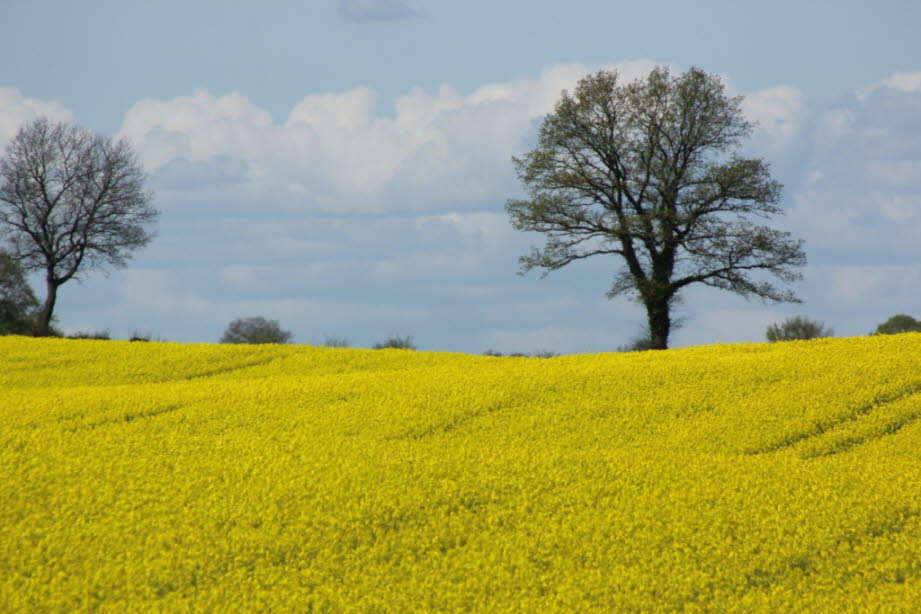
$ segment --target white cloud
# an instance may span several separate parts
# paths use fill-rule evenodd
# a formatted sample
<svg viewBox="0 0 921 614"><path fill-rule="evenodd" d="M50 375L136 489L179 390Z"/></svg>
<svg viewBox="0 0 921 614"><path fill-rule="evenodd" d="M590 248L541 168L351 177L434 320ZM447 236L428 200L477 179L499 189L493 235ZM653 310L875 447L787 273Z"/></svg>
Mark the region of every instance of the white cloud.
<svg viewBox="0 0 921 614"><path fill-rule="evenodd" d="M445 210L505 198L518 187L511 169L510 155L521 153L539 118L552 110L564 89L572 90L579 79L595 69L581 63L551 65L536 76L481 86L465 96L446 83L433 93L417 87L395 100L392 117L379 113L377 92L362 86L344 92L307 95L295 106L283 124L274 124L270 114L239 93L219 95L203 90L169 100L142 100L126 113L119 135L131 139L157 188L183 193L165 200L188 206L193 189L210 190L200 201L227 209L259 208L264 211L375 212ZM746 101L746 113L762 123L762 130L774 144L788 142L801 124L802 96L791 88L782 86L755 92ZM24 121L40 112L72 121L72 116L61 105L25 98L15 90L0 90L0 134L13 132ZM608 64L601 68L618 70L624 83L645 76L656 65L650 59ZM221 182L234 184L222 192L214 193Z"/></svg>
<svg viewBox="0 0 921 614"><path fill-rule="evenodd" d="M221 155L244 159L258 159L265 153L260 149L273 145L270 139L273 128L271 116L267 111L257 108L248 98L236 93L216 97L207 91L199 89L192 96L175 98L169 101L145 100L136 103L126 114L119 135L126 137L134 143L147 170L154 171L171 160L184 158L196 162L206 161L215 156Z"/></svg>
<svg viewBox="0 0 921 614"><path fill-rule="evenodd" d="M332 212L415 211L464 207L507 197L516 186L509 158L520 151L524 140L533 129L533 120L551 111L563 89L571 89L591 68L575 63L550 66L535 77L485 85L464 96L445 83L434 94L417 87L395 100L392 117L378 112L378 94L363 86L343 92L308 95L295 106L282 126L273 123L269 114L238 93L219 96L204 90L168 101L144 100L133 106L126 115L120 134L133 140L146 167L166 189L195 184L192 171L204 174L225 173L230 160L247 182L228 191L222 206L233 208L242 197L265 208ZM626 82L647 73L655 65L648 59L606 66L620 70Z"/></svg>
<svg viewBox="0 0 921 614"><path fill-rule="evenodd" d="M16 133L22 125L43 116L55 121L70 122L74 120L73 113L57 102L26 97L22 92L15 88L0 88L0 151Z"/></svg>
<svg viewBox="0 0 921 614"><path fill-rule="evenodd" d="M921 145L921 73L896 73L860 90L840 104L824 113L818 121L814 141L814 153L804 170L805 182L802 189L793 197L794 206L790 216L791 223L806 240L808 247L843 251L851 249L851 258L883 258L892 263L921 259Z"/></svg>
<svg viewBox="0 0 921 614"><path fill-rule="evenodd" d="M798 138L807 119L807 108L802 92L789 86L782 85L746 94L743 100L742 109L747 118L757 123L754 138L767 141L770 148L775 151L788 147Z"/></svg>
<svg viewBox="0 0 921 614"><path fill-rule="evenodd" d="M657 64L650 60L639 60L606 64L596 68L580 63L562 63L549 66L542 71L537 79L524 78L508 82L485 85L474 91L467 99L471 104L478 105L499 102L525 103L528 118L538 117L552 111L564 89L572 92L580 79L598 69L614 70L618 72L621 83L625 84L646 76Z"/></svg>
<svg viewBox="0 0 921 614"><path fill-rule="evenodd" d="M212 193L201 201L237 210L257 205L264 211L307 211L333 214L458 209L504 200L520 189L511 167L510 156L522 153L540 118L552 110L564 89L570 90L594 68L578 63L552 65L534 77L484 85L464 96L447 83L432 93L417 87L395 100L392 116L380 113L378 93L364 86L341 92L308 95L296 104L283 124L273 124L269 113L238 93L219 96L200 89L191 96L164 101L148 100L137 103L126 115L121 132L135 143L145 165L162 188L188 188L196 183L195 175L231 179L236 184L220 197ZM759 133L774 148L787 146L801 127L803 112L802 94L782 86L755 92L748 100L745 112L763 124ZM650 59L604 65L605 69L617 69L625 83L644 76L656 65ZM213 188L216 181L201 180Z"/></svg>
<svg viewBox="0 0 921 614"><path fill-rule="evenodd" d="M863 103L874 91L885 88L897 90L904 92L921 92L921 72L896 72L881 80L856 90L855 94Z"/></svg>

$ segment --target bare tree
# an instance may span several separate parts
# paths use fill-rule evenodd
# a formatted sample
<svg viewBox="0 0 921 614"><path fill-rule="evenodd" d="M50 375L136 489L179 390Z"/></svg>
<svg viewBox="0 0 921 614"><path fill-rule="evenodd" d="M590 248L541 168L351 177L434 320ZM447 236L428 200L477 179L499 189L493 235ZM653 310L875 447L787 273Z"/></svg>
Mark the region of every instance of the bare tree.
<svg viewBox="0 0 921 614"><path fill-rule="evenodd" d="M572 96L564 91L554 111L546 116L540 128L538 146L521 159L513 158L519 178L530 192L526 200L509 200L506 207L515 229L546 233L546 246L520 258L521 274L535 267L544 268L543 276L581 258L604 254L616 256L624 265L614 277L608 298L627 293L646 306L651 349L665 349L673 325L671 312L684 288L696 283L776 302L800 302L792 292L782 290L752 274L768 273L787 283L802 278L795 268L806 264L801 242L780 231L756 224L751 218L765 219L783 212L778 206L781 184L771 179L768 166L762 159L744 159L733 153L752 128L741 113L741 98L726 98L720 79L695 68L673 78L666 67L658 67L645 79L621 85L616 71L600 71L581 80Z"/></svg>
<svg viewBox="0 0 921 614"><path fill-rule="evenodd" d="M22 127L7 146L5 156L0 163L0 236L6 240L8 251L27 270L44 270L47 294L38 314L36 335L48 335L59 286L88 270L101 269L107 265L124 266L131 252L147 244L154 235L144 228L156 219L159 213L150 203L152 196L143 186L146 176L132 148L126 140L113 141L84 128L57 123L41 118Z"/></svg>

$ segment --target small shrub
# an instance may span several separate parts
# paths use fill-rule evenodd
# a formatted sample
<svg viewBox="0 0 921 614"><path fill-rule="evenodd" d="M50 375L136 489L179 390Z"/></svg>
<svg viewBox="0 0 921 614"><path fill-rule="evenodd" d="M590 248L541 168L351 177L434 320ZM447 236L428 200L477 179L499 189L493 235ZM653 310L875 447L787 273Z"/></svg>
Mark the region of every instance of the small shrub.
<svg viewBox="0 0 921 614"><path fill-rule="evenodd" d="M629 343L627 345L619 346L616 351L619 352L627 352L646 351L652 349L652 341L646 336L641 336L634 339Z"/></svg>
<svg viewBox="0 0 921 614"><path fill-rule="evenodd" d="M630 342L625 345L620 346L615 350L618 352L631 352L653 350L653 345L648 326L643 326ZM672 324L672 329L675 330L682 327L684 323L682 319L678 319Z"/></svg>
<svg viewBox="0 0 921 614"><path fill-rule="evenodd" d="M545 350L538 350L533 352L532 356L539 358L551 358L556 357L562 355L553 351Z"/></svg>
<svg viewBox="0 0 921 614"><path fill-rule="evenodd" d="M816 321L800 316L786 318L782 323L768 326L766 333L766 337L769 342L773 342L795 340L805 340L826 337L830 337L834 335L833 330L825 327L824 323Z"/></svg>
<svg viewBox="0 0 921 614"><path fill-rule="evenodd" d="M403 338L396 335L393 335L383 342L379 342L372 345L373 349L405 349L416 350L417 348L412 342L412 337L410 336Z"/></svg>
<svg viewBox="0 0 921 614"><path fill-rule="evenodd" d="M898 314L893 316L883 323L878 326L874 334L878 335L885 334L897 334L907 332L921 332L921 322L906 314Z"/></svg>
<svg viewBox="0 0 921 614"><path fill-rule="evenodd" d="M80 331L66 336L67 339L81 339L104 340L110 340L111 338L108 330L104 330L102 331Z"/></svg>
<svg viewBox="0 0 921 614"><path fill-rule="evenodd" d="M134 342L146 342L155 341L159 342L164 340L158 337L154 337L154 335L148 331L142 332L135 330L129 339L129 341Z"/></svg>
<svg viewBox="0 0 921 614"><path fill-rule="evenodd" d="M344 348L349 347L350 343L345 338L333 336L325 336L322 346L327 347L340 348Z"/></svg>
<svg viewBox="0 0 921 614"><path fill-rule="evenodd" d="M293 334L280 328L278 320L269 320L261 316L246 318L239 318L234 320L229 324L219 343L256 344L286 344Z"/></svg>
<svg viewBox="0 0 921 614"><path fill-rule="evenodd" d="M495 351L491 349L488 349L483 352L483 356L501 357L503 356L502 352Z"/></svg>

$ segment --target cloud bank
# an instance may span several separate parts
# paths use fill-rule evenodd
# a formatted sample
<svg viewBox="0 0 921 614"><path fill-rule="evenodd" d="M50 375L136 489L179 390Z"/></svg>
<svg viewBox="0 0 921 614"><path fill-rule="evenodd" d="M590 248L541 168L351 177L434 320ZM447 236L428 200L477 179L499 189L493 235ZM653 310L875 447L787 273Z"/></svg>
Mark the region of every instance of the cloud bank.
<svg viewBox="0 0 921 614"><path fill-rule="evenodd" d="M158 237L127 270L62 291L61 324L107 326L122 337L144 328L173 340L216 340L231 318L258 315L279 319L302 343L321 342L323 333L343 336L363 346L390 334L412 334L424 349L577 352L611 350L630 341L644 318L636 304L603 299L615 262L584 262L542 279L515 276L517 257L544 239L513 231L503 210L505 199L521 194L509 158L532 147L539 121L593 66L571 63L551 65L535 76L485 85L465 94L446 83L433 92L416 87L394 100L392 112L383 113L378 93L366 87L307 95L280 121L240 93L216 94L203 89L174 99L138 101L126 114L119 135L131 139L148 171L162 215ZM765 325L797 313L821 319L841 334L862 334L897 311L917 314L921 256L921 73L895 73L850 94L832 109L809 109L802 92L783 84L745 93L744 113L759 125L747 149L771 162L792 180L785 197L790 212L781 224L805 239L810 261L805 283L795 288L807 302L805 306L767 306L706 288L687 293L684 312L689 322L673 339L679 345L763 339ZM16 90L0 89L0 139L39 113L71 121L73 116L61 105L27 98ZM619 69L625 82L645 75L655 63L640 60L606 66Z"/></svg>
<svg viewBox="0 0 921 614"><path fill-rule="evenodd" d="M515 186L510 160L534 131L534 121L552 109L562 90L571 87L590 70L583 64L560 64L545 69L537 77L486 85L464 96L447 83L432 94L418 87L396 99L392 116L380 114L378 93L361 86L344 92L308 95L300 101L282 124L275 124L268 113L240 94L215 95L205 90L169 100L144 100L128 110L120 134L134 142L157 187L194 189L197 176L202 190L215 188L214 176L234 186L219 205L245 209L258 194L264 207L285 211L306 211L329 214L413 212L462 209L500 203ZM640 61L617 65L625 77L634 78L649 71L653 62Z"/></svg>
<svg viewBox="0 0 921 614"><path fill-rule="evenodd" d="M826 250L834 257L845 251L855 258L865 261L899 258L903 261L917 260L921 234L921 90L921 72L915 73L899 73L858 91L821 115L813 139L813 154L805 171L804 188L795 195L791 216L797 226L808 229L814 247Z"/></svg>

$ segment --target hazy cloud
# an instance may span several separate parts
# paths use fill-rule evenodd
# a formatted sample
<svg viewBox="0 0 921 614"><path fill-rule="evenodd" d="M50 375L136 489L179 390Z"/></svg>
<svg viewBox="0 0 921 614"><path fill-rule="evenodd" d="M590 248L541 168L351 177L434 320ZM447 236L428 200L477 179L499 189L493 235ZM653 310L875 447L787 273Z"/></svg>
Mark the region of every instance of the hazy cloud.
<svg viewBox="0 0 921 614"><path fill-rule="evenodd" d="M637 303L605 300L614 260L583 261L546 278L515 276L517 258L544 237L513 231L502 208L519 190L509 158L533 147L535 130L566 88L571 91L581 77L598 68L572 62L550 66L534 76L487 85L462 93L447 83L434 90L413 88L393 101L393 112L382 112L378 93L367 87L306 95L281 122L240 93L217 94L204 90L170 100L141 100L126 113L120 135L132 140L150 175L157 206L163 210L156 240L125 270L69 288L62 296L62 327L99 320L120 337L139 327L174 340L213 340L234 317L259 314L278 319L303 342L320 341L322 332L344 336L357 345L368 345L388 334L411 334L424 349L602 351L626 344L639 330L645 316ZM890 314L917 304L921 226L921 73L898 73L851 94L831 110L809 109L801 92L782 84L746 94L745 115L759 123L751 148L797 178L787 197L793 210L783 223L805 240L811 263L805 282L794 286L807 305L767 306L701 287L688 292L681 313L689 323L675 334L674 344L762 340L766 325L800 313L825 320L840 333L868 331ZM72 121L72 115L59 104L30 99L10 89L0 93L0 138L41 113ZM641 60L604 66L618 69L625 83L646 75L655 63Z"/></svg>
<svg viewBox="0 0 921 614"><path fill-rule="evenodd" d="M885 88L906 92L916 92L921 91L921 72L896 72L883 79L867 86L857 89L855 94L861 101L865 101L869 95L878 90Z"/></svg>
<svg viewBox="0 0 921 614"><path fill-rule="evenodd" d="M44 116L56 121L71 122L75 119L73 114L58 102L48 101L27 97L15 88L0 88L0 153L5 146L9 139L13 137L22 125L40 117Z"/></svg>
<svg viewBox="0 0 921 614"><path fill-rule="evenodd" d="M227 156L218 155L199 162L194 162L186 158L175 158L157 170L151 178L152 185L156 188L164 188L176 190L183 190L220 185L241 183L247 179L248 166L245 161Z"/></svg>
<svg viewBox="0 0 921 614"><path fill-rule="evenodd" d="M836 258L842 258L840 252L848 251L851 259L885 259L890 262L921 261L921 179L921 73L898 73L856 92L820 116L813 138L813 154L804 172L805 180L802 188L794 197L794 207L790 216L794 226L802 230L808 246L829 251Z"/></svg>
<svg viewBox="0 0 921 614"><path fill-rule="evenodd" d="M782 85L745 94L742 104L743 111L748 119L757 124L753 136L764 143L775 154L782 150L791 146L796 139L802 135L802 128L807 119L807 109L803 93L791 87Z"/></svg>
<svg viewBox="0 0 921 614"><path fill-rule="evenodd" d="M339 0L339 13L341 18L356 21L383 21L413 18L419 14L400 0Z"/></svg>

